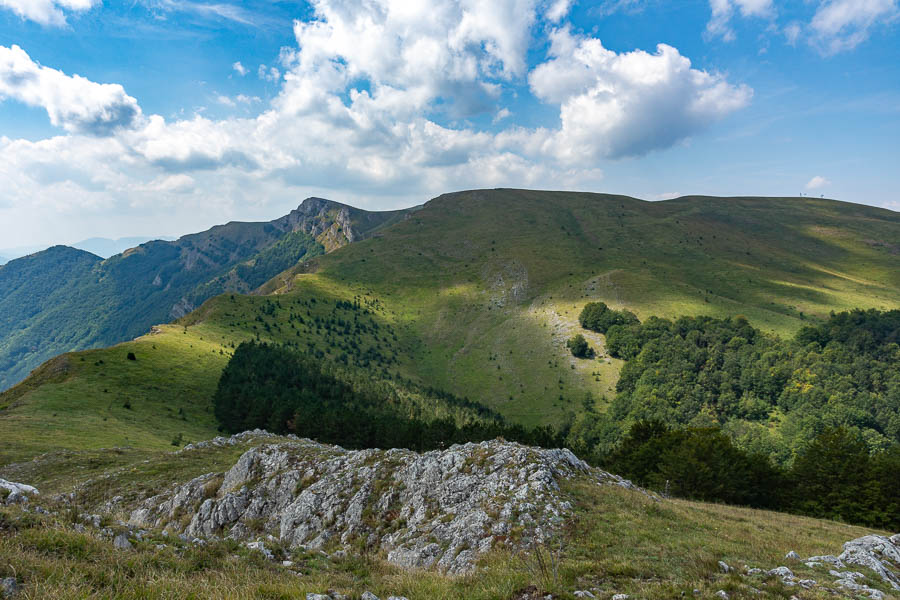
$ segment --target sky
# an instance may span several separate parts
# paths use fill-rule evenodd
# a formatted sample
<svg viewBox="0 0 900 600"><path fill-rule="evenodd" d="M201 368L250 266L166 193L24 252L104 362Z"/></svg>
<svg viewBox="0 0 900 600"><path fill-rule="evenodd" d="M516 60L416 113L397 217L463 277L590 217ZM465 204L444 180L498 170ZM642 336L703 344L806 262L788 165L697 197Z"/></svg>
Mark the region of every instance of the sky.
<svg viewBox="0 0 900 600"><path fill-rule="evenodd" d="M232 220L271 220L289 212L308 196L321 196L371 210L411 207L446 192L476 188L513 187L621 193L653 201L691 194L727 195L822 196L900 210L900 0L687 0L311 0L0 0L0 248L68 243L91 237L182 235Z"/></svg>

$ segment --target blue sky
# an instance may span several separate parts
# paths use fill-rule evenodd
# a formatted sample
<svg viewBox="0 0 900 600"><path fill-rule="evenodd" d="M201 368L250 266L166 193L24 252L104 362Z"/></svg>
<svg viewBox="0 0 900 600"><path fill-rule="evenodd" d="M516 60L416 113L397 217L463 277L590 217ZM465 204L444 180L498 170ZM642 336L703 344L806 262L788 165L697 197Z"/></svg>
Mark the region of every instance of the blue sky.
<svg viewBox="0 0 900 600"><path fill-rule="evenodd" d="M899 0L701 0L675 3L650 0L569 1L563 0L421 0L415 3L390 0L249 0L0 0L0 181L0 247L74 242L91 236L179 235L231 220L269 220L287 212L308 195L319 195L373 210L415 205L443 192L478 187L522 187L614 192L655 200L685 194L823 196L900 210L900 36Z"/></svg>

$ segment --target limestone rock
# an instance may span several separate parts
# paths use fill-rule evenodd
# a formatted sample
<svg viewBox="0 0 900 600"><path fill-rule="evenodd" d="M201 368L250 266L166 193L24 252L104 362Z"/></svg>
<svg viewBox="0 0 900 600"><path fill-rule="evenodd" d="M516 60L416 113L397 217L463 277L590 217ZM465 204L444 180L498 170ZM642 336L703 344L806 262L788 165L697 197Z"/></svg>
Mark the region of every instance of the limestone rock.
<svg viewBox="0 0 900 600"><path fill-rule="evenodd" d="M789 568L784 566L782 566L766 571L766 574L770 576L775 576L779 577L783 579L789 579L794 577L793 572Z"/></svg>
<svg viewBox="0 0 900 600"><path fill-rule="evenodd" d="M128 538L127 534L121 533L116 535L113 542L115 548L119 550L128 550L133 547L131 543Z"/></svg>
<svg viewBox="0 0 900 600"><path fill-rule="evenodd" d="M900 545L893 541L896 535L891 538L875 535L868 535L845 543L839 559L845 564L862 566L870 569L896 590L900 591Z"/></svg>
<svg viewBox="0 0 900 600"><path fill-rule="evenodd" d="M0 491L5 492L0 494L0 500L7 504L18 504L27 502L30 496L39 495L38 489L32 486L20 483L0 479Z"/></svg>
<svg viewBox="0 0 900 600"><path fill-rule="evenodd" d="M878 590L861 583L857 583L855 579L847 577L835 581L835 585L851 592L855 595L862 594L866 595L873 600L883 600L884 594Z"/></svg>
<svg viewBox="0 0 900 600"><path fill-rule="evenodd" d="M559 481L576 476L590 478L599 483L635 488L630 482L590 467L566 449L547 450L498 440L454 446L446 450L418 454L407 450L347 450L302 439L260 445L245 452L225 474L209 473L145 501L131 513L131 524L165 528L191 536L226 535L237 540L268 534L287 546L315 550L335 544L346 550L356 543L384 553L390 563L409 568L433 568L452 573L470 572L479 557L516 528L522 540L543 540L554 534L573 507L560 494ZM230 445L233 438L218 438L210 444ZM185 527L182 514L191 518Z"/></svg>

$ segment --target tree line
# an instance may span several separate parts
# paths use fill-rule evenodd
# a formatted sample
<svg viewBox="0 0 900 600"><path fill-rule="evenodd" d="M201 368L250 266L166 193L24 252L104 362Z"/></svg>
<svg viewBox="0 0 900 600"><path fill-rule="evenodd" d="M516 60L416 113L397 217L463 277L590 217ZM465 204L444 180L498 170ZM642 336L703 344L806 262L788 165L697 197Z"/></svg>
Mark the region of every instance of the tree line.
<svg viewBox="0 0 900 600"><path fill-rule="evenodd" d="M615 450L601 461L605 467L644 486L679 497L741 505L845 521L895 531L900 530L900 446L896 445L883 452L871 453L859 435L843 427L826 429L803 450L789 468L776 465L767 456L738 449L720 428L672 428L658 421L639 421L633 425Z"/></svg>
<svg viewBox="0 0 900 600"><path fill-rule="evenodd" d="M287 347L254 342L244 342L238 346L221 376L214 398L215 415L224 431L236 432L257 428L283 434L290 433L349 448L400 447L421 451L443 448L455 443L501 438L531 445L554 447L564 445L564 438L550 427L529 428L508 423L495 413L473 402L445 393L431 393L426 389L403 389L395 382L380 381L340 370L337 366Z"/></svg>

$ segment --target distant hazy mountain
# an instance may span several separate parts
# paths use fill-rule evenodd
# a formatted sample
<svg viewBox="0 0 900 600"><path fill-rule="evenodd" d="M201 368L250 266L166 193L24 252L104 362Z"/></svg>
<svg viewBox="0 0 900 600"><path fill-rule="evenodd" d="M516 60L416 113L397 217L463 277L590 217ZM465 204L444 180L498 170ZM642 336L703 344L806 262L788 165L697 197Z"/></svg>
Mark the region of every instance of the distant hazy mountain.
<svg viewBox="0 0 900 600"><path fill-rule="evenodd" d="M47 246L18 246L20 247L0 248L0 264L19 258L47 249Z"/></svg>
<svg viewBox="0 0 900 600"><path fill-rule="evenodd" d="M136 237L126 237L117 239L99 238L91 238L72 244L72 247L83 250L104 258L108 258L144 243L155 240L166 241L173 241L178 238L170 236L144 237L138 236Z"/></svg>
<svg viewBox="0 0 900 600"><path fill-rule="evenodd" d="M154 237L144 236L134 236L114 239L96 237L80 241L69 246L92 253L103 258L107 258L144 243L155 240L172 241L178 238L170 236L158 236ZM26 256L48 249L48 246L39 246L32 245L0 249L0 266L12 260Z"/></svg>
<svg viewBox="0 0 900 600"><path fill-rule="evenodd" d="M97 254L61 245L0 265L0 391L16 383L41 362L63 352L119 343L144 333L153 325L167 322L187 314L211 296L228 291L249 292L298 261L346 245L403 216L405 211L370 213L323 199L311 198L289 214L272 222L249 223L233 222L171 241L150 241L104 260L97 240L88 240Z"/></svg>

